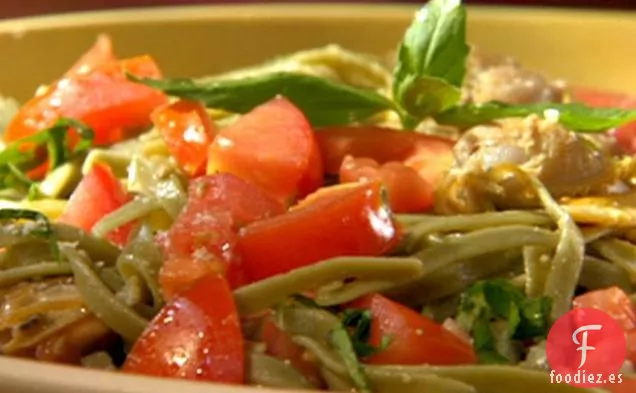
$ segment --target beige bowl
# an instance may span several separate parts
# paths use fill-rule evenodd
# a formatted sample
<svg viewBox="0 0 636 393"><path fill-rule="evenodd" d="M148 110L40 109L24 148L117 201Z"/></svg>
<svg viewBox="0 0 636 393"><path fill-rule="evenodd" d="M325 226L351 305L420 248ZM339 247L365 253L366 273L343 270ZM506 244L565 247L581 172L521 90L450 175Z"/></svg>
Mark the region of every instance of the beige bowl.
<svg viewBox="0 0 636 393"><path fill-rule="evenodd" d="M118 54L123 56L147 53L154 55L167 76L195 76L223 71L257 62L278 54L333 43L355 50L383 54L395 47L415 8L411 6L381 5L284 5L188 7L89 13L25 19L0 22L0 93L22 99L29 98L38 84L54 80L91 44L98 33L105 32L112 34ZM636 35L636 13L587 12L544 9L472 8L469 12L469 33L471 41L489 51L514 55L530 67L545 71L549 76L566 78L575 84L600 87L636 93L636 51L633 46ZM0 393L50 392L55 393L135 393L253 392L253 389L147 378L58 366L0 357Z"/></svg>

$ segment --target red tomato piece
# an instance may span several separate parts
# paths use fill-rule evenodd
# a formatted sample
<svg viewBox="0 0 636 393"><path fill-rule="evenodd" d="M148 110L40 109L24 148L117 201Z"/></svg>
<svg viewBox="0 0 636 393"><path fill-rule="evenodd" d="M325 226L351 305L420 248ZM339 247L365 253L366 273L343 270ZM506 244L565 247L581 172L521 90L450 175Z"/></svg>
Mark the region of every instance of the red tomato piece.
<svg viewBox="0 0 636 393"><path fill-rule="evenodd" d="M209 150L207 173L227 172L253 182L278 199L290 204L295 198L304 196L314 191L321 185L323 175L320 155L313 131L302 112L286 99L279 97L257 107L233 124L220 130Z"/></svg>
<svg viewBox="0 0 636 393"><path fill-rule="evenodd" d="M620 289L615 287L588 292L582 295L576 297L573 301L574 308L592 308L601 310L613 317L621 326L627 332L636 329L636 314L634 310L634 306L628 296Z"/></svg>
<svg viewBox="0 0 636 393"><path fill-rule="evenodd" d="M162 92L126 79L126 72L141 77L160 78L161 74L154 60L147 55L109 63L87 74L75 75L61 79L49 87L46 92L33 98L26 103L8 125L3 137L7 143L35 133L54 124L61 116L80 120L92 127L95 132L95 144L100 145L108 145L119 141L126 137L125 130L136 130L151 125L150 115L155 108L165 103L168 99Z"/></svg>
<svg viewBox="0 0 636 393"><path fill-rule="evenodd" d="M294 342L290 336L284 331L279 328L271 318L267 318L264 323L261 334L262 340L266 345L266 353L283 361L287 361L297 370L316 386L321 386L322 384L318 363L306 356L306 350L302 347Z"/></svg>
<svg viewBox="0 0 636 393"><path fill-rule="evenodd" d="M109 63L117 60L113 50L113 46L110 36L104 34L100 34L91 48L77 60L75 64L66 72L65 76L68 77L78 75L87 74Z"/></svg>
<svg viewBox="0 0 636 393"><path fill-rule="evenodd" d="M362 127L330 127L319 130L316 135L320 148L326 173L331 174L338 174L344 158L349 155L358 158L370 158L381 164L393 161L399 161L414 169L429 183L435 185L444 172L450 168L454 160L452 152L454 142L448 139L426 135L419 133L372 126L364 126Z"/></svg>
<svg viewBox="0 0 636 393"><path fill-rule="evenodd" d="M197 102L181 100L171 104L167 104L156 109L151 116L154 124L163 138L171 154L177 161L185 172L192 177L204 174L207 160L207 150L216 131L215 127L202 104Z"/></svg>
<svg viewBox="0 0 636 393"><path fill-rule="evenodd" d="M65 208L58 219L59 222L79 227L89 232L97 222L105 216L121 207L131 199L120 182L115 176L108 165L96 163L88 174L84 176L71 195ZM121 246L126 243L133 225L128 224L114 230L105 236L112 242Z"/></svg>
<svg viewBox="0 0 636 393"><path fill-rule="evenodd" d="M188 202L169 230L158 236L158 241L166 256L166 260L160 271L159 280L165 295L170 298L193 283L199 278L211 272L225 271L233 288L240 286L246 282L238 255L234 251L237 237L236 232L242 227L252 222L284 213L285 209L283 205L249 182L230 174L220 174L208 176L203 176L191 181L188 190Z"/></svg>
<svg viewBox="0 0 636 393"><path fill-rule="evenodd" d="M367 158L355 158L346 155L340 170L340 183L380 180L387 189L390 206L393 213L420 213L430 209L433 205L434 188L413 169L399 162L388 162L381 166L374 160Z"/></svg>
<svg viewBox="0 0 636 393"><path fill-rule="evenodd" d="M165 305L134 345L127 357L122 369L126 372L130 373L237 384L243 383L245 366L243 338L235 305L230 287L222 275L212 274L201 279L189 289Z"/></svg>
<svg viewBox="0 0 636 393"><path fill-rule="evenodd" d="M324 259L341 256L373 256L382 255L394 247L399 240L400 231L394 223L383 198L381 183L375 182L344 187L338 186L319 190L320 196L316 197L309 196L307 201L300 202L302 206L291 210L285 214L248 225L239 232L238 250L243 259L245 269L252 280L259 280L316 263ZM332 194L325 190L335 190Z"/></svg>
<svg viewBox="0 0 636 393"><path fill-rule="evenodd" d="M573 101L582 102L590 106L603 108L636 109L636 96L632 96L625 94L585 88L577 88L572 91L572 97ZM632 122L617 128L613 133L618 145L627 153L636 154L636 122Z"/></svg>
<svg viewBox="0 0 636 393"><path fill-rule="evenodd" d="M471 344L446 329L442 326L403 305L392 301L379 294L372 294L361 298L351 303L350 307L362 309L369 309L372 315L369 343L376 346L380 345L382 338L387 335L391 340L386 348L363 361L372 364L399 365L412 365L421 364L444 365L470 364L475 363L477 359Z"/></svg>

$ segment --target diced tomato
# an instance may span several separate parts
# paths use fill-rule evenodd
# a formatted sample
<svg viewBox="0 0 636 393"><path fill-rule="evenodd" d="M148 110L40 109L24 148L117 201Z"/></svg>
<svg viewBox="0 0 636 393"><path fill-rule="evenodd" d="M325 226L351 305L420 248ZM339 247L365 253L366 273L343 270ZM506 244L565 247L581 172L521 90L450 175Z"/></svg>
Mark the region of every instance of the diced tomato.
<svg viewBox="0 0 636 393"><path fill-rule="evenodd" d="M603 385L603 389L611 393L632 393L636 392L636 378L625 376L627 375L623 374L621 383L615 383L613 384L607 383Z"/></svg>
<svg viewBox="0 0 636 393"><path fill-rule="evenodd" d="M131 200L131 196L127 194L123 186L115 176L109 166L101 163L96 163L88 174L84 176L71 195L63 211L58 219L59 222L79 227L89 232L97 222L105 216L119 208ZM107 238L114 243L121 246L126 244L133 224L127 224L107 234Z"/></svg>
<svg viewBox="0 0 636 393"><path fill-rule="evenodd" d="M367 158L355 158L346 155L340 170L340 181L344 183L349 182L359 182L380 180L386 188L391 209L395 213L420 213L430 209L433 205L433 187L417 173L414 169L399 162L388 162L381 166L374 160Z"/></svg>
<svg viewBox="0 0 636 393"><path fill-rule="evenodd" d="M155 126L163 138L171 154L177 161L185 172L192 177L204 174L206 165L208 148L216 132L215 127L202 104L198 102L181 100L174 103L161 106L154 111L151 117Z"/></svg>
<svg viewBox="0 0 636 393"><path fill-rule="evenodd" d="M372 364L405 365L427 364L434 365L446 365L471 364L476 362L476 356L471 345L435 322L401 304L392 301L379 294L371 294L363 297L351 303L350 307L370 310L372 318L369 343L376 346L380 345L383 337L388 336L390 341L387 347L362 361Z"/></svg>
<svg viewBox="0 0 636 393"><path fill-rule="evenodd" d="M573 302L573 307L580 308L591 308L598 309L605 312L616 320L626 333L627 351L626 358L636 365L636 308L625 292L616 287L611 287L586 293L575 298Z"/></svg>
<svg viewBox="0 0 636 393"><path fill-rule="evenodd" d="M238 230L249 223L283 213L285 209L281 203L273 199L258 187L229 173L208 176L203 176L191 181L188 190L188 202L169 230L158 236L158 241L164 252L166 260L160 271L159 280L165 295L169 298L193 283L199 278L211 272L225 271L233 288L243 285L247 280L243 275L240 258L234 251Z"/></svg>
<svg viewBox="0 0 636 393"><path fill-rule="evenodd" d="M78 75L87 74L109 63L117 60L113 50L112 42L109 36L105 34L100 34L91 48L77 60L73 66L66 72L65 76L70 77Z"/></svg>
<svg viewBox="0 0 636 393"><path fill-rule="evenodd" d="M588 292L582 295L576 297L573 301L574 308L592 308L601 310L613 317L621 326L626 332L636 329L636 315L633 304L627 295L619 288L614 287L605 289Z"/></svg>
<svg viewBox="0 0 636 393"><path fill-rule="evenodd" d="M262 331L262 340L266 345L266 353L269 355L284 361L288 361L292 366L302 374L312 383L316 386L322 385L318 363L307 356L307 351L302 347L294 342L290 336L284 331L279 328L271 318L267 318L264 323Z"/></svg>
<svg viewBox="0 0 636 393"><path fill-rule="evenodd" d="M314 191L321 185L323 175L320 155L313 131L302 112L286 99L279 97L257 107L233 124L220 130L209 150L207 173L228 172L253 182L279 200L289 203Z"/></svg>
<svg viewBox="0 0 636 393"><path fill-rule="evenodd" d="M75 75L61 79L49 87L46 92L31 99L22 107L6 128L3 137L7 143L35 133L54 124L61 116L80 120L92 127L95 132L95 144L100 145L108 145L119 141L125 137L128 130L144 128L151 124L150 115L155 108L165 103L167 99L163 93L152 88L127 80L126 72L141 77L160 78L161 74L154 60L148 55L109 63L87 74Z"/></svg>
<svg viewBox="0 0 636 393"><path fill-rule="evenodd" d="M157 315L130 351L122 368L124 372L157 376L240 384L244 382L245 363L244 354L244 343L237 313L230 287L222 275L213 274L206 276L198 281L189 289L168 303Z"/></svg>
<svg viewBox="0 0 636 393"><path fill-rule="evenodd" d="M252 280L259 280L315 263L328 258L343 256L373 256L382 255L394 247L399 240L400 232L394 223L382 195L382 188L379 182L352 185L347 187L336 186L333 193L326 192L331 188L319 190L320 197L309 196L306 201L300 203L304 206L291 210L285 214L248 225L240 231L238 249L243 259L245 269Z"/></svg>
<svg viewBox="0 0 636 393"><path fill-rule="evenodd" d="M399 161L416 170L428 183L435 185L440 177L449 169L453 162L452 148L455 142L443 138L426 135L420 133L370 126L361 127L332 127L320 129L316 133L321 152L326 173L331 174L338 174L344 159L348 155L358 158L370 158L381 164L393 161Z"/></svg>
<svg viewBox="0 0 636 393"><path fill-rule="evenodd" d="M572 90L572 97L573 101L582 102L592 107L628 109L636 109L636 95L630 95L619 93L586 88L577 88ZM613 133L618 145L627 153L636 154L636 121L617 128Z"/></svg>

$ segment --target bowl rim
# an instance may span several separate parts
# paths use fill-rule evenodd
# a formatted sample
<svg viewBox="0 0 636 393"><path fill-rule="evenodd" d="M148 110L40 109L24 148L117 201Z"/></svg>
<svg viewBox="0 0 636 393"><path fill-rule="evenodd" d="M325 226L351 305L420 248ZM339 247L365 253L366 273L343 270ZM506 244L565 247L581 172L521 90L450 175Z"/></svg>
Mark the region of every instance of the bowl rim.
<svg viewBox="0 0 636 393"><path fill-rule="evenodd" d="M412 13L422 5L412 3L369 4L348 2L340 3L318 2L301 3L274 2L265 4L253 3L229 4L189 4L162 6L121 8L108 10L94 10L6 19L0 21L0 34L7 34L54 29L71 29L83 26L93 26L105 24L149 23L156 22L177 21L185 19L189 21L201 21L220 20L241 21L264 18L277 20L306 19L318 20L359 18L364 19L375 19L381 11L383 19L402 19L406 13ZM533 18L541 17L551 21L576 19L581 22L601 18L632 20L636 17L636 10L621 11L587 8L578 8L525 6L468 5L470 15L500 19L532 12Z"/></svg>

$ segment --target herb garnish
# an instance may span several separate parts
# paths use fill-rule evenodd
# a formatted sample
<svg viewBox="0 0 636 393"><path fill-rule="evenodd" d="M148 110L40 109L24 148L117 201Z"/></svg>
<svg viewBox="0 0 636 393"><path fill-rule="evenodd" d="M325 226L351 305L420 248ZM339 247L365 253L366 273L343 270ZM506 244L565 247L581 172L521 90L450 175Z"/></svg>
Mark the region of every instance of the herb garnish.
<svg viewBox="0 0 636 393"><path fill-rule="evenodd" d="M353 87L310 75L280 72L241 79L196 83L191 80L177 79L152 80L128 75L129 79L161 90L170 95L204 102L207 106L237 113L245 113L279 94L285 96L300 108L314 126L344 125L362 121L377 113L389 110L398 113L405 128L414 129L423 119L432 118L440 124L465 128L509 117L523 117L533 114L544 116L551 112L558 115L553 117L571 130L585 132L602 132L636 119L636 110L608 109L591 108L579 103L547 103L519 105L490 102L482 104L465 104L461 102L461 89L465 78L469 48L466 37L466 10L461 0L431 0L417 13L399 45L397 63L393 73L393 101L373 91Z"/></svg>
<svg viewBox="0 0 636 393"><path fill-rule="evenodd" d="M471 333L474 340L473 344L481 363L510 363L505 354L497 349L497 338L492 326L496 323L505 323L506 340L515 341L535 340L545 338L549 329L549 321L551 306L550 299L546 297L532 298L527 298L521 290L506 280L492 280L477 283L468 289L462 296L457 317L457 321L464 330Z"/></svg>
<svg viewBox="0 0 636 393"><path fill-rule="evenodd" d="M93 143L94 133L92 129L78 120L67 118L60 118L53 126L13 142L0 151L0 185L0 189L13 188L26 189L31 197L37 196L38 192L37 184L24 173L41 165L48 159L49 167L49 172L67 162L88 152ZM71 150L69 146L69 137L71 128L75 130L80 139Z"/></svg>
<svg viewBox="0 0 636 393"><path fill-rule="evenodd" d="M34 222L35 226L29 229L29 234L36 236L48 241L50 246L53 257L57 260L61 260L60 252L52 225L48 218L42 213L36 211L24 209L12 209L7 208L3 209L0 209L0 222L9 221L28 220Z"/></svg>
<svg viewBox="0 0 636 393"><path fill-rule="evenodd" d="M376 347L372 345L368 342L370 337L371 330L372 316L371 312L367 309L354 309L350 308L343 311L342 314L342 322L344 326L350 328L350 336L353 347L358 357L364 358L368 357L385 349L390 344L391 338L387 336L382 337L380 345Z"/></svg>

